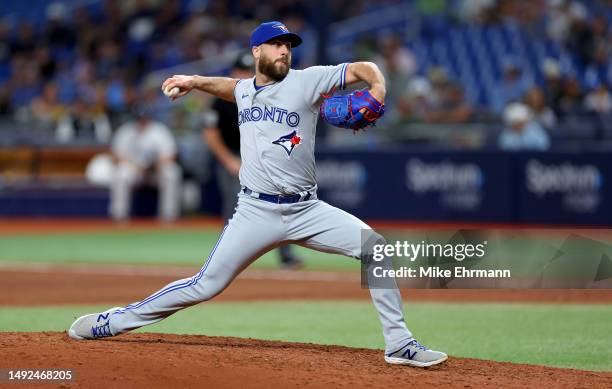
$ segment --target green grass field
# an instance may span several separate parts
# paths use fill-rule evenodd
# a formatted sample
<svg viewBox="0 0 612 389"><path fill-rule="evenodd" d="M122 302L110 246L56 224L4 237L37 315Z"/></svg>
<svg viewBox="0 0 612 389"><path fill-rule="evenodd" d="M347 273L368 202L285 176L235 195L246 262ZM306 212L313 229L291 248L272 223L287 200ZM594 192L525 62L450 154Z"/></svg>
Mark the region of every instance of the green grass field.
<svg viewBox="0 0 612 389"><path fill-rule="evenodd" d="M406 319L419 340L433 348L438 348L454 356L458 356L594 370L612 371L612 305L472 304L410 303L406 304ZM382 348L382 339L376 313L368 301L324 301L270 301L242 303L209 303L183 311L156 325L147 327L145 331L219 335L378 348ZM169 265L201 265L218 237L218 229L203 229L199 231L188 230L126 231L91 233L12 235L0 235L0 262L95 263L117 263ZM0 307L0 331L61 331L67 328L75 316L108 308L96 306L76 306L72 307ZM358 271L359 263L354 260L298 248L298 253L308 260L308 269ZM275 254L268 254L253 265L262 268L272 268L278 266Z"/></svg>
<svg viewBox="0 0 612 389"><path fill-rule="evenodd" d="M25 235L0 235L0 261L63 263L136 264L202 265L219 237L219 230L210 228L199 231L187 230L165 230L141 232L135 231L102 232L96 233L68 233L60 235L39 234ZM301 247L295 245L297 254L306 259L307 268L323 270L359 270L359 261L336 255L325 254ZM252 265L259 268L278 268L278 255L274 252L269 252Z"/></svg>

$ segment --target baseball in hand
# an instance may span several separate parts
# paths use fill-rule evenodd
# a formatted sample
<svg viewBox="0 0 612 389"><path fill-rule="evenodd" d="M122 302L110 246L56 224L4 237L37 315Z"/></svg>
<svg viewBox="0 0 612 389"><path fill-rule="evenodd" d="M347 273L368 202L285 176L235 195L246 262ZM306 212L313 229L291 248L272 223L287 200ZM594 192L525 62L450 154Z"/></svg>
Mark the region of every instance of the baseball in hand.
<svg viewBox="0 0 612 389"><path fill-rule="evenodd" d="M180 91L178 87L174 87L172 88L168 88L164 89L164 93L167 97L172 98L178 95Z"/></svg>

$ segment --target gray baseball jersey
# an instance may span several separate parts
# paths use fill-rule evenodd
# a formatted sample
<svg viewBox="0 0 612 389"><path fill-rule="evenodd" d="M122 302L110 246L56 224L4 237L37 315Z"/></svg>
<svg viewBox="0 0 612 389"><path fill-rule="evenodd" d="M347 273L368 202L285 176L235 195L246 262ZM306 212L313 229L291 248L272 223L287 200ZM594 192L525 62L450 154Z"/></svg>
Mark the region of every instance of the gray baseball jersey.
<svg viewBox="0 0 612 389"><path fill-rule="evenodd" d="M339 254L363 260L367 258L374 244L384 243L384 238L369 229L368 225L357 218L316 198L316 192L299 202L277 204L246 193L240 193L236 210L201 270L194 276L173 282L145 299L110 313L109 326L111 333L115 335L156 322L186 307L211 299L223 291L239 273L264 253L285 243L296 243L316 250ZM344 88L346 65L325 67L313 67L301 71L291 70L283 81L257 89L253 79L240 80L234 91L239 109L242 163L240 174L241 183L253 191L270 195L279 194L293 194L316 189L314 152L315 132L320 94L335 88ZM387 353L391 353L413 337L403 319L401 296L397 288L369 290L382 325ZM365 242L361 241L363 230L370 232Z"/></svg>
<svg viewBox="0 0 612 389"><path fill-rule="evenodd" d="M242 166L240 170L240 183L257 192L273 194L292 194L316 189L316 180L314 150L316 125L318 117L318 107L321 100L321 94L329 92L333 89L343 89L347 63L335 66L316 66L301 70L290 70L286 77L280 82L257 88L253 78L239 81L234 91L238 109L241 138L241 152Z"/></svg>

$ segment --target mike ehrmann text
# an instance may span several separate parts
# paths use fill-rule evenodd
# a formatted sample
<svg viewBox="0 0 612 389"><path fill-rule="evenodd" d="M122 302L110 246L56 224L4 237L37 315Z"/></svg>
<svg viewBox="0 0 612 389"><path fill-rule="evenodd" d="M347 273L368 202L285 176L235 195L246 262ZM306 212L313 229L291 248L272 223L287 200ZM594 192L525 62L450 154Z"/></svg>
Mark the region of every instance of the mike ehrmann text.
<svg viewBox="0 0 612 389"><path fill-rule="evenodd" d="M374 267L372 271L374 276L378 278L384 278L388 277L393 278L419 278L423 277L444 278L448 278L452 277L457 278L511 278L511 271L508 269L468 269L464 267L456 267L452 269L442 269L439 267L419 267L418 269L406 267L401 267L397 269L385 269L382 267Z"/></svg>

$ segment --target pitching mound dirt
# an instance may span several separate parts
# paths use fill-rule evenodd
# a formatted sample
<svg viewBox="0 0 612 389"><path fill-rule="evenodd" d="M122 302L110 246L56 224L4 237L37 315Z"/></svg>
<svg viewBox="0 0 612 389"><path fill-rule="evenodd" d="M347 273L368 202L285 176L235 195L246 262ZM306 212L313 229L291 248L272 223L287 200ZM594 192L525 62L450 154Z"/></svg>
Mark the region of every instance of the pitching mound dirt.
<svg viewBox="0 0 612 389"><path fill-rule="evenodd" d="M382 350L377 350L232 338L185 335L153 334L128 334L113 338L95 341L73 341L65 333L46 332L42 333L1 333L0 338L0 366L15 368L69 368L75 372L76 382L53 384L58 387L114 388L118 387L141 388L236 388L240 387L263 388L275 387L280 388L297 387L320 388L342 387L349 388L374 388L443 386L453 388L488 387L553 387L582 388L611 387L612 373L593 372L450 357L445 364L425 369L387 365L382 358Z"/></svg>

